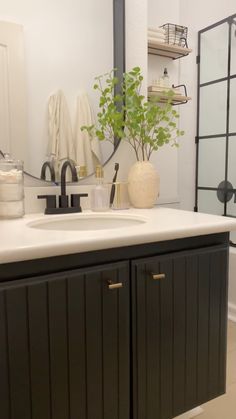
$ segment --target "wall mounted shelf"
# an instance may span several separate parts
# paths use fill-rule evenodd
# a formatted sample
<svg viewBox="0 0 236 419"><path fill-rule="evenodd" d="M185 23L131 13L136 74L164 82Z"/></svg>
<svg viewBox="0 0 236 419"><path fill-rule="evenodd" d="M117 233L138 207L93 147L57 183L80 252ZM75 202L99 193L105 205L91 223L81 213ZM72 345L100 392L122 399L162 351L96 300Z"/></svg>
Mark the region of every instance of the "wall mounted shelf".
<svg viewBox="0 0 236 419"><path fill-rule="evenodd" d="M187 102L191 100L191 96L190 98L187 94L187 90L185 85L181 85L179 86L174 86L172 87L173 93L175 88L183 87L184 89L184 94L180 94L180 92L176 92L173 97L171 102L173 106L176 105L186 104ZM167 100L168 99L166 95L164 89L163 92L159 91L155 91L155 87L153 86L149 86L148 91L148 99L150 99L152 97L156 97L160 98L158 100L159 103L165 103Z"/></svg>
<svg viewBox="0 0 236 419"><path fill-rule="evenodd" d="M152 55L156 55L173 59L173 60L178 59L189 55L192 51L193 50L185 47L182 47L165 43L160 43L156 41L156 40L152 38L151 41L149 38L148 43L148 54Z"/></svg>
<svg viewBox="0 0 236 419"><path fill-rule="evenodd" d="M172 100L172 104L173 106L176 105L186 104L190 99L191 101L191 97L180 95L175 95ZM155 92L148 92L148 98L155 96L158 96L160 98L159 101L161 103L165 103L167 100L165 96L161 96Z"/></svg>

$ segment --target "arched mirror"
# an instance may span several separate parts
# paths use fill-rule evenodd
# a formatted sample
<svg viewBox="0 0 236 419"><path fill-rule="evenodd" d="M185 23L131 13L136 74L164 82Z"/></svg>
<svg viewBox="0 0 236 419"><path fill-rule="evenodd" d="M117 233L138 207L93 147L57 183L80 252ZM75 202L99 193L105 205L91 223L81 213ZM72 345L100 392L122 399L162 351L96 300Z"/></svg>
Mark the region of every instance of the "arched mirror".
<svg viewBox="0 0 236 419"><path fill-rule="evenodd" d="M87 142L81 136L80 125L87 125L93 121L98 110L98 93L93 90L94 78L116 67L120 78L125 68L125 25L124 16L125 0L56 0L28 1L6 0L1 4L0 20L0 150L24 161L25 171L35 177L40 178L43 163L49 159L58 166L58 162L70 157L78 167L85 166L82 177L93 173L96 164L104 164L115 151L117 145L99 141L95 138ZM57 131L61 129L58 141Z"/></svg>

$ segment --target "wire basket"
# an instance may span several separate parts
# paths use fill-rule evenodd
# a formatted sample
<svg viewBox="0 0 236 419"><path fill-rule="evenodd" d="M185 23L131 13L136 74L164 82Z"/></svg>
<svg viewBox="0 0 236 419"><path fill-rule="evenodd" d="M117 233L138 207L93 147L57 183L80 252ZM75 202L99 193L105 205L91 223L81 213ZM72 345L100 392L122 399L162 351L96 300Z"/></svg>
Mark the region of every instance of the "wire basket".
<svg viewBox="0 0 236 419"><path fill-rule="evenodd" d="M183 47L188 47L187 40L188 28L183 26L169 23L168 23L161 26L165 31L165 42L169 44L176 45Z"/></svg>

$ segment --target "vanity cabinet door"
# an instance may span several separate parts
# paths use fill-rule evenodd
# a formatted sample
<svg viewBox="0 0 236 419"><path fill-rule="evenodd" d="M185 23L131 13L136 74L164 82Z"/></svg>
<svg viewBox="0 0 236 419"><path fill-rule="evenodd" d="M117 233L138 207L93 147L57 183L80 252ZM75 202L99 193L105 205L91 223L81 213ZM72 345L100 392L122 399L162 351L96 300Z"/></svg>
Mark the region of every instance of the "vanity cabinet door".
<svg viewBox="0 0 236 419"><path fill-rule="evenodd" d="M227 310L227 271L228 251L225 247L218 247L207 249L202 249L143 259L133 262L132 270L133 328L133 377L134 419L170 419L203 403L225 392L226 338Z"/></svg>
<svg viewBox="0 0 236 419"><path fill-rule="evenodd" d="M129 344L130 339L129 324L129 264L121 262L88 269L82 269L43 277L17 281L0 285L0 417L6 419L130 419L129 390L130 385Z"/></svg>

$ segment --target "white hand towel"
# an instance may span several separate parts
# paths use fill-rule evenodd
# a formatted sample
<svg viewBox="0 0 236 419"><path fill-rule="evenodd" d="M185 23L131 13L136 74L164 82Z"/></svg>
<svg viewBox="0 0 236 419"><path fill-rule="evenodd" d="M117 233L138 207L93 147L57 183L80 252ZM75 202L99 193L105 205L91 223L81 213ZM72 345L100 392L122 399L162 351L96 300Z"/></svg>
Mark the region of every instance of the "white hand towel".
<svg viewBox="0 0 236 419"><path fill-rule="evenodd" d="M55 164L55 168L58 173L59 170L60 162L65 159L75 159L75 152L73 140L72 130L69 112L65 97L62 91L60 90L51 96L50 97L48 103L48 133L49 137L48 150L48 157L54 158Z"/></svg>
<svg viewBox="0 0 236 419"><path fill-rule="evenodd" d="M76 122L75 133L76 155L76 164L79 166L87 166L87 173L90 174L94 172L96 165L102 164L102 159L101 146L99 141L94 135L91 139L86 130L81 131L81 127L85 125L87 126L94 125L95 121L92 109L86 92L81 92L77 99L77 105Z"/></svg>

